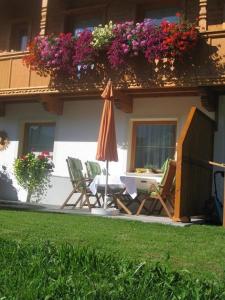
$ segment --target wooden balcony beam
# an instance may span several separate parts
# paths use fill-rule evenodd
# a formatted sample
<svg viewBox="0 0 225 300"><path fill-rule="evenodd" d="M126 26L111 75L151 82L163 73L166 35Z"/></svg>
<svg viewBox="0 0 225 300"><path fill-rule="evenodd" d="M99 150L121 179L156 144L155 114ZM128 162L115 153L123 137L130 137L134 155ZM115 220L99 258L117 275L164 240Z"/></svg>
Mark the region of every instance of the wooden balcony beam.
<svg viewBox="0 0 225 300"><path fill-rule="evenodd" d="M40 35L44 35L46 34L47 22L47 18L48 6L48 2L50 1L46 0L42 0L41 9L40 27Z"/></svg>
<svg viewBox="0 0 225 300"><path fill-rule="evenodd" d="M63 114L63 110L64 102L56 96L45 95L41 95L40 97L40 101L42 104L44 108L47 112L52 113L57 115L61 115Z"/></svg>
<svg viewBox="0 0 225 300"><path fill-rule="evenodd" d="M207 30L207 0L199 0L199 28L200 32L203 32Z"/></svg>
<svg viewBox="0 0 225 300"><path fill-rule="evenodd" d="M133 100L132 96L129 95L121 91L117 90L115 90L114 93L114 101L116 108L126 113L132 113L133 111Z"/></svg>
<svg viewBox="0 0 225 300"><path fill-rule="evenodd" d="M208 87L201 87L199 90L200 95L201 99L201 103L204 108L210 112L215 112L217 110L218 104L218 93L214 91Z"/></svg>
<svg viewBox="0 0 225 300"><path fill-rule="evenodd" d="M224 1L223 12L223 29L225 29L225 3Z"/></svg>

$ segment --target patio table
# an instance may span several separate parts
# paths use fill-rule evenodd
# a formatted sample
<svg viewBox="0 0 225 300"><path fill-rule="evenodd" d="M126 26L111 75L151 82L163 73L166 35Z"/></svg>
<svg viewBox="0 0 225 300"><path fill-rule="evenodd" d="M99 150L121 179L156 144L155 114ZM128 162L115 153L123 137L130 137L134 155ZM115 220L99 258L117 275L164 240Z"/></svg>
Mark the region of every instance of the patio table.
<svg viewBox="0 0 225 300"><path fill-rule="evenodd" d="M151 184L160 182L162 177L162 174L145 173L125 173L127 174L117 175L109 175L108 178L108 186L112 188L115 187L122 188L120 189L125 188L125 193L128 193L134 200L137 196L137 190L138 188L148 190L146 189L150 189L151 185ZM98 185L102 187L105 186L106 179L106 175L97 175L93 180L90 185L89 187L94 196L97 192Z"/></svg>

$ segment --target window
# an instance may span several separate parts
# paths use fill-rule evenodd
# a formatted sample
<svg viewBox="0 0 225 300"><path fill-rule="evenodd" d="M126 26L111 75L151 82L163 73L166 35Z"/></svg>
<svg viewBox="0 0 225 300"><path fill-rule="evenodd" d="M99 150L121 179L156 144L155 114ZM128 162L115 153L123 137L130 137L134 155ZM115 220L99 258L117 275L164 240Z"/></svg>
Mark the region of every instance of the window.
<svg viewBox="0 0 225 300"><path fill-rule="evenodd" d="M25 136L23 153L25 154L29 152L41 153L43 151L48 151L51 155L53 152L54 141L55 133L55 123L26 123L25 126Z"/></svg>
<svg viewBox="0 0 225 300"><path fill-rule="evenodd" d="M98 25L103 23L103 15L101 11L99 12L93 12L90 14L88 13L84 13L80 14L74 13L67 16L65 20L65 32L72 32L74 36L76 36L86 28L90 30L91 31L93 31L94 27L98 26Z"/></svg>
<svg viewBox="0 0 225 300"><path fill-rule="evenodd" d="M176 122L172 121L162 121L156 122L152 121L134 121L133 124L132 142L131 157L131 167L132 171L136 168L147 168L152 167L160 169L167 158L174 158L176 141Z"/></svg>
<svg viewBox="0 0 225 300"><path fill-rule="evenodd" d="M151 19L154 24L158 25L162 22L161 21L165 19L170 22L178 22L179 20L179 19L176 15L178 11L178 9L176 8L161 8L159 9L145 10L144 20L149 19Z"/></svg>
<svg viewBox="0 0 225 300"><path fill-rule="evenodd" d="M167 0L162 3L160 1L160 5L157 1L152 0L151 3L138 5L137 10L137 19L138 21L142 21L147 19L151 19L155 25L159 25L164 18L170 22L178 22L179 18L176 16L177 12L180 12L184 11L184 3L180 1L176 0Z"/></svg>
<svg viewBox="0 0 225 300"><path fill-rule="evenodd" d="M22 22L18 23L14 23L11 28L10 43L10 50L21 51L25 51L27 47L28 41L29 30L29 26L27 22Z"/></svg>

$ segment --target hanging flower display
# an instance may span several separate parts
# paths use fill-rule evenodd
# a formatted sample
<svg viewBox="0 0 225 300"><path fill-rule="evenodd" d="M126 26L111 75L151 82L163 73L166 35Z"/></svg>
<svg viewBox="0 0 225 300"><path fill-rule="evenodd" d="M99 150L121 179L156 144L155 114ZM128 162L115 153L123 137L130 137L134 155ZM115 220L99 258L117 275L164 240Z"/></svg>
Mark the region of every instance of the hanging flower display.
<svg viewBox="0 0 225 300"><path fill-rule="evenodd" d="M72 76L74 72L74 69L71 63L73 57L74 49L74 45L75 39L71 33L62 33L58 36L53 35L41 36L36 36L31 44L29 48L30 54L24 58L25 62L28 66L30 65L32 69L36 71L41 75L60 73L67 74L70 76Z"/></svg>
<svg viewBox="0 0 225 300"><path fill-rule="evenodd" d="M74 70L78 69L78 72L85 70L90 66L92 66L95 60L96 52L96 51L92 44L93 38L91 31L87 30L84 30L84 31L80 33L78 37L74 43L73 53L72 60L72 64L75 68Z"/></svg>
<svg viewBox="0 0 225 300"><path fill-rule="evenodd" d="M110 21L108 25L95 27L93 32L86 29L80 33L78 37L74 37L71 33L63 33L58 36L51 35L35 37L29 48L30 53L25 58L25 63L40 74L49 74L57 76L59 74L65 74L70 77L77 77L81 72L94 67L100 56L104 54L108 62L112 69L117 69L129 62L128 59L137 56L143 56L149 63L154 65L154 69L157 73L160 67L166 68L168 66L173 71L175 61L181 61L185 56L190 55L192 49L196 46L199 35L195 25L181 20L177 23L172 23L164 20L158 25L154 24L151 20L146 20L140 23L135 23L131 21L115 24Z"/></svg>

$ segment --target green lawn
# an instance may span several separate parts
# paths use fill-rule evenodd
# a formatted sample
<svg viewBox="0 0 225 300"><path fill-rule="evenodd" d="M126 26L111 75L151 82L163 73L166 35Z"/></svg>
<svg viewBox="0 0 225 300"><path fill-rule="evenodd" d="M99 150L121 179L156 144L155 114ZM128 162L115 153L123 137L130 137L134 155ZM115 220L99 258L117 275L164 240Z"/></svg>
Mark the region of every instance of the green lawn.
<svg viewBox="0 0 225 300"><path fill-rule="evenodd" d="M7 211L0 211L0 238L11 240L35 242L37 240L49 240L58 243L62 243L66 241L74 245L91 245L91 247L99 249L117 256L125 257L134 260L150 262L160 261L177 270L182 269L187 269L200 276L219 278L224 274L225 266L225 230L221 227L197 225L182 228L172 226L119 220L88 216L58 214L33 212Z"/></svg>

